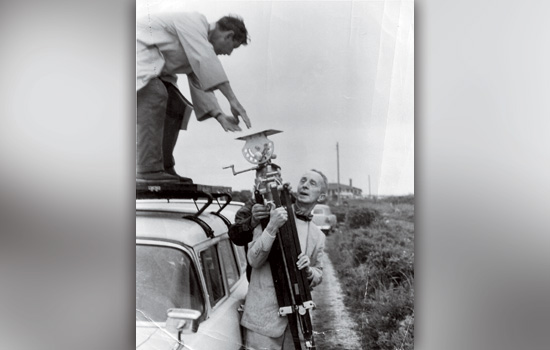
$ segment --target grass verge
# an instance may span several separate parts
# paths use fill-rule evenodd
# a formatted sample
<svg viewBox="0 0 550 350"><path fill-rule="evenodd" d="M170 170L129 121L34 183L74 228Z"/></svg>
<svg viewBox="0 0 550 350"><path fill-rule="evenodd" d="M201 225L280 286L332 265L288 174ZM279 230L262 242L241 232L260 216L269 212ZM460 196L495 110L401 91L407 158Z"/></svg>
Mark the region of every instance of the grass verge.
<svg viewBox="0 0 550 350"><path fill-rule="evenodd" d="M326 250L336 270L345 294L345 304L357 324L357 330L361 337L362 348L373 350L381 349L394 350L406 350L413 349L414 337L414 196L392 197L376 200L355 200L346 208L332 206L333 210L341 220L338 230L327 238Z"/></svg>

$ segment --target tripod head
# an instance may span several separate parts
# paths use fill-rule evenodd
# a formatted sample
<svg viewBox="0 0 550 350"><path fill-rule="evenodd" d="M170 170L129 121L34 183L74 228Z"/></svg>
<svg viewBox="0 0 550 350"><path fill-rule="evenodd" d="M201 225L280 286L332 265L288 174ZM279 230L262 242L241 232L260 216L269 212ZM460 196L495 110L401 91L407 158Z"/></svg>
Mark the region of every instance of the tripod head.
<svg viewBox="0 0 550 350"><path fill-rule="evenodd" d="M236 172L233 164L223 169L231 168L234 175L254 170L256 171L255 185L255 191L263 197L266 205L274 205L271 193L271 188L282 186L280 167L271 161L277 157L274 153L274 142L268 139L267 136L282 132L277 130L269 129L268 130L237 138L237 140L244 140L245 144L242 149L242 153L244 157L248 162L257 165L254 167Z"/></svg>

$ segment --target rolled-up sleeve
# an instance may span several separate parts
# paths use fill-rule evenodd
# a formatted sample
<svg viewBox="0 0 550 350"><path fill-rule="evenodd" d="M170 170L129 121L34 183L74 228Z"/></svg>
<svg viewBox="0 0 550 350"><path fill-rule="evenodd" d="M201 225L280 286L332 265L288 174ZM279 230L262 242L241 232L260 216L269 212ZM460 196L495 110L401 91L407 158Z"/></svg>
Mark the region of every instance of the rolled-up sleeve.
<svg viewBox="0 0 550 350"><path fill-rule="evenodd" d="M254 268L258 268L262 266L267 260L274 241L276 237L270 235L267 230L262 230L260 225L255 228L253 240L249 243L247 256L249 264Z"/></svg>
<svg viewBox="0 0 550 350"><path fill-rule="evenodd" d="M189 86L194 109L197 120L200 121L207 119L217 112L222 112L216 97L213 91L203 91L198 88L192 83L191 79L189 79Z"/></svg>

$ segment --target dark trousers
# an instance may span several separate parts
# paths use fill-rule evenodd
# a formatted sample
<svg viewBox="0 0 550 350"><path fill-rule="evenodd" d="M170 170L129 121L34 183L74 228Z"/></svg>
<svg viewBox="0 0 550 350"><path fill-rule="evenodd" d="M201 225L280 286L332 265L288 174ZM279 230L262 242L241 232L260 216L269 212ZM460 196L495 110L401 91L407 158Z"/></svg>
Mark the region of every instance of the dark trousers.
<svg viewBox="0 0 550 350"><path fill-rule="evenodd" d="M136 150L136 169L138 173L145 172L162 171L175 165L173 153L178 137L185 110L186 106L183 96L174 85L155 78L150 81L147 85L137 92Z"/></svg>

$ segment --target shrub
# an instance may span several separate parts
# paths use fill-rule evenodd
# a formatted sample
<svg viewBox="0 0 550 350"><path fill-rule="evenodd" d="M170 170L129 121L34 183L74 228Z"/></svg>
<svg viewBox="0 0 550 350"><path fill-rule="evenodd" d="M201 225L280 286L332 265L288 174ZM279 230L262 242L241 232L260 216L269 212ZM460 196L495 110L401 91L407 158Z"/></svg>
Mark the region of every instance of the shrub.
<svg viewBox="0 0 550 350"><path fill-rule="evenodd" d="M366 301L366 308L369 316L368 321L370 337L363 340L363 347L370 349L386 349L390 350L399 349L413 349L414 325L414 317L413 302L414 298L413 291L402 286L392 289L388 288L379 290L374 297Z"/></svg>
<svg viewBox="0 0 550 350"><path fill-rule="evenodd" d="M353 229L355 228L368 227L379 215L377 211L373 209L367 208L359 208L355 209L351 209L348 214L347 220L349 227Z"/></svg>
<svg viewBox="0 0 550 350"><path fill-rule="evenodd" d="M236 201L245 203L246 202L250 199L252 198L252 192L249 190L244 190L240 191L234 191L231 193L232 199L232 201Z"/></svg>
<svg viewBox="0 0 550 350"><path fill-rule="evenodd" d="M382 199L380 200L383 202L390 202L395 205L400 204L410 204L414 205L414 195L409 195L407 196L389 196Z"/></svg>
<svg viewBox="0 0 550 350"><path fill-rule="evenodd" d="M336 217L338 223L345 222L346 220L346 214L345 212L341 213L343 212L338 212L334 214Z"/></svg>
<svg viewBox="0 0 550 350"><path fill-rule="evenodd" d="M364 203L362 208L351 208L347 217L348 230L343 229L342 234L327 237L326 250L338 274L341 284L345 287L345 303L357 323L357 329L361 338L362 348L373 350L412 350L414 342L414 225L414 205L408 204L414 201L414 197L401 198L395 197L390 199L401 204L399 210L395 210L396 205L386 202L372 203Z"/></svg>
<svg viewBox="0 0 550 350"><path fill-rule="evenodd" d="M331 204L331 212L336 216L337 220L338 223L342 223L346 221L347 208L343 206L332 206Z"/></svg>

